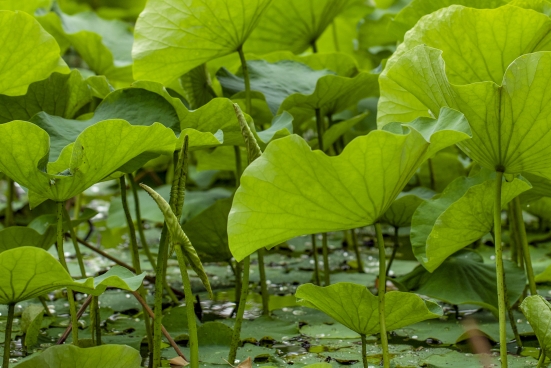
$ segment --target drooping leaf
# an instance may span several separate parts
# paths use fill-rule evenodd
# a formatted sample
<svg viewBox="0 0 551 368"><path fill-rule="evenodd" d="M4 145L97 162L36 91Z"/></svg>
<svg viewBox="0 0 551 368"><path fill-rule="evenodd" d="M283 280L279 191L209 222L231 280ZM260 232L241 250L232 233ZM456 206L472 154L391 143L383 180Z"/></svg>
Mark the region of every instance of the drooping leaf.
<svg viewBox="0 0 551 368"><path fill-rule="evenodd" d="M32 358L17 365L18 368L46 368L69 367L69 366L83 368L139 368L141 365L141 357L139 351L124 345L105 345L87 348L80 348L69 344L53 346Z"/></svg>
<svg viewBox="0 0 551 368"><path fill-rule="evenodd" d="M435 193L431 190L423 187L417 187L408 192L401 192L381 218L382 221L396 227L402 227L409 226L413 215L418 206L433 197Z"/></svg>
<svg viewBox="0 0 551 368"><path fill-rule="evenodd" d="M157 204L164 216L167 227L170 235L172 244L180 247L191 266L201 280L203 284L212 298L212 291L208 277L206 274L201 261L195 249L187 236L182 229L178 219L173 212L168 202L151 188L144 184L139 184L153 199Z"/></svg>
<svg viewBox="0 0 551 368"><path fill-rule="evenodd" d="M495 192L495 173L488 170L483 170L474 177L459 178L450 184L442 194L437 198L421 204L414 213L412 221L411 240L413 252L426 269L432 272L449 256L487 234L493 228L493 211ZM521 193L530 189L530 185L524 178L520 177L510 182L504 180L502 184L502 207Z"/></svg>
<svg viewBox="0 0 551 368"><path fill-rule="evenodd" d="M29 85L34 82L45 79L54 72L68 72L68 68L60 56L60 49L54 38L44 30L32 16L24 12L0 11L0 22L2 26L0 32L0 46L4 51L0 56L0 95L16 96L25 94Z"/></svg>
<svg viewBox="0 0 551 368"><path fill-rule="evenodd" d="M44 311L44 306L31 304L23 310L21 321L21 331L25 336L24 343L26 347L31 347L35 345L38 341L38 337L43 319Z"/></svg>
<svg viewBox="0 0 551 368"><path fill-rule="evenodd" d="M240 260L262 247L270 247L300 235L356 228L372 224L380 219L424 160L439 150L469 137L468 125L462 115L452 110L442 113L441 120L421 119L413 122L404 129L400 124L392 126L393 131L374 131L367 135L357 138L347 145L341 155L332 158L319 151L312 151L303 139L295 135L273 141L260 158L247 167L242 176L240 188L236 192L228 223L228 229L230 248L235 258ZM381 157L374 161L372 157Z"/></svg>
<svg viewBox="0 0 551 368"><path fill-rule="evenodd" d="M176 138L173 131L157 123L147 127L141 126L133 126L123 120L106 120L86 128L78 137L74 143L64 148L57 161L48 163L49 153L49 136L44 130L33 124L22 121L16 121L0 125L0 144L4 149L0 151L0 170L30 190L30 202L33 207L45 200L64 201L79 194L92 185L118 171L136 171L136 165L128 165L133 162L143 164L148 160L163 154L172 154L176 144Z"/></svg>
<svg viewBox="0 0 551 368"><path fill-rule="evenodd" d="M392 280L398 285L402 287L404 291L410 291L433 298L439 299L452 305L469 304L479 305L490 310L496 315L498 314L498 299L495 291L497 287L495 264L485 264L482 257L477 252L463 250L450 257L431 273L426 270L423 266L419 265L411 273ZM506 274L507 292L509 303L514 304L523 293L526 283L526 277L524 271L510 261L505 261L504 266Z"/></svg>
<svg viewBox="0 0 551 368"><path fill-rule="evenodd" d="M238 50L247 39L271 0L242 0L238 1L222 0L192 0L184 3L176 0L154 0L148 2L145 9L141 14L136 24L135 35L136 40L133 47L134 69L134 77L139 80L150 80L167 84L196 67L210 60L227 55Z"/></svg>
<svg viewBox="0 0 551 368"><path fill-rule="evenodd" d="M372 294L365 286L351 283L338 283L325 287L321 287L310 284L300 285L295 294L299 299L299 304L320 310L357 333L365 335L371 335L379 332L378 297ZM385 294L385 313L386 329L390 331L425 320L440 317L443 313L437 304L429 301L425 301L415 294L392 291Z"/></svg>
<svg viewBox="0 0 551 368"><path fill-rule="evenodd" d="M541 347L545 353L547 355L551 354L551 326L549 322L551 319L551 306L541 295L535 295L525 298L520 306L520 308L534 330Z"/></svg>
<svg viewBox="0 0 551 368"><path fill-rule="evenodd" d="M551 52L536 52L551 49L551 20L545 15L516 7L506 6L495 9L475 9L458 6L451 6L424 17L407 35L381 76L381 95L378 120L380 125L393 121L406 121L419 116L437 116L441 106L448 106L464 113L473 131L473 139L459 144L460 148L479 164L491 170L498 170L513 174L525 172L551 178L551 166L549 162L551 151L550 119L547 102L551 96L545 89L551 78ZM524 29L520 35L514 29Z"/></svg>
<svg viewBox="0 0 551 368"><path fill-rule="evenodd" d="M134 39L129 25L119 20L105 20L92 11L86 11L71 16L60 12L56 14L52 12L38 18L42 25L51 33L63 38L73 47L92 70L99 75L105 75L113 84L121 87L127 86L133 81L132 74L132 59L131 52Z"/></svg>
<svg viewBox="0 0 551 368"><path fill-rule="evenodd" d="M261 54L279 50L288 50L298 55L306 50L322 35L325 30L337 16L348 8L360 2L356 0L278 0L272 2L265 12L256 28L245 45L245 50Z"/></svg>

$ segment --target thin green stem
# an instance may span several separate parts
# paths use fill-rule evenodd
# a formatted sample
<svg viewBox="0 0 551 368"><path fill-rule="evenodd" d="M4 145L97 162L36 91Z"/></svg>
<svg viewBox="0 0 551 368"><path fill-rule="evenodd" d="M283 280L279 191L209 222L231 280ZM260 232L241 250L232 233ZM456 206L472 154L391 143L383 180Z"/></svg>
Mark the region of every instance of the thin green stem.
<svg viewBox="0 0 551 368"><path fill-rule="evenodd" d="M14 225L14 220L13 203L15 195L15 186L14 182L11 178L7 178L7 188L6 197L7 197L5 213L5 227L9 227Z"/></svg>
<svg viewBox="0 0 551 368"><path fill-rule="evenodd" d="M190 356L190 368L199 368L199 347L198 343L196 319L194 307L194 297L187 269L186 260L180 246L176 246L175 251L180 269L184 289L188 324Z"/></svg>
<svg viewBox="0 0 551 368"><path fill-rule="evenodd" d="M544 348L542 348L539 359L538 358L538 363L536 368L541 368L545 367L545 363L546 355L543 349Z"/></svg>
<svg viewBox="0 0 551 368"><path fill-rule="evenodd" d="M262 304L263 315L270 315L269 304L270 296L268 292L267 280L264 260L265 250L264 248L260 248L257 252L258 263L260 279L261 290Z"/></svg>
<svg viewBox="0 0 551 368"><path fill-rule="evenodd" d="M246 109L245 113L251 114L251 107L252 109L251 100L251 93L250 78L247 63L242 47L240 46L237 50L238 53L240 58L245 87Z"/></svg>
<svg viewBox="0 0 551 368"><path fill-rule="evenodd" d="M141 209L139 197L138 192L138 186L134 179L133 174L129 173L128 178L130 183L134 201L136 220L138 232L140 239L141 244L152 267L154 270L156 267L156 263L154 258L151 253L148 243L147 243L143 227L143 221L141 215Z"/></svg>
<svg viewBox="0 0 551 368"><path fill-rule="evenodd" d="M241 152L239 146L234 146L235 160L235 164L236 172L235 170L236 187L237 189L240 185L240 179L242 171L241 154Z"/></svg>
<svg viewBox="0 0 551 368"><path fill-rule="evenodd" d="M38 298L42 305L44 309L44 311L48 317L53 317L53 315L50 310L47 304L47 302L44 296L39 296Z"/></svg>
<svg viewBox="0 0 551 368"><path fill-rule="evenodd" d="M385 303L386 281L386 257L384 240L380 224L376 222L375 229L377 237L377 242L379 250L379 268L378 291L379 322L380 324L380 335L383 354L383 364L384 368L390 368L390 361L388 343L388 338L386 329L385 312Z"/></svg>
<svg viewBox="0 0 551 368"><path fill-rule="evenodd" d="M162 229L158 251L155 285L154 308L153 335L153 350L152 367L161 367L162 326L162 318L163 316L162 309L164 281L166 278L166 272L169 246L168 245L168 230L166 224L164 224Z"/></svg>
<svg viewBox="0 0 551 368"><path fill-rule="evenodd" d="M363 367L366 368L370 368L368 367L367 354L367 345L366 336L365 334L361 334L362 350L362 357Z"/></svg>
<svg viewBox="0 0 551 368"><path fill-rule="evenodd" d="M247 256L243 261L243 271L241 291L239 305L236 316L235 323L233 328L233 332L230 350L228 358L228 362L231 364L234 364L238 348L240 344L241 340L241 327L243 319L249 287L250 256Z"/></svg>
<svg viewBox="0 0 551 368"><path fill-rule="evenodd" d="M7 321L5 329L4 353L3 357L3 361L2 368L9 368L9 362L11 351L10 353L11 347L11 336L14 316L15 304L8 304L8 312Z"/></svg>
<svg viewBox="0 0 551 368"><path fill-rule="evenodd" d="M427 159L429 171L430 184L430 188L433 190L435 190L435 172L433 162L431 158Z"/></svg>
<svg viewBox="0 0 551 368"><path fill-rule="evenodd" d="M320 274L319 270L319 266L318 253L316 243L316 235L312 233L311 237L312 245L312 250L314 262L314 276L316 285L322 286L321 285Z"/></svg>
<svg viewBox="0 0 551 368"><path fill-rule="evenodd" d="M85 278L87 277L84 263L81 251L77 240L77 236L72 224L69 214L65 206L62 206L64 219L66 225L69 230L70 235L76 255L82 277Z"/></svg>
<svg viewBox="0 0 551 368"><path fill-rule="evenodd" d="M514 209L515 215L516 227L521 244L523 257L525 262L526 271L529 282L529 286L531 295L537 295L537 291L533 269L531 259L524 221L522 215L522 210L519 197L517 197L513 200L514 204Z"/></svg>
<svg viewBox="0 0 551 368"><path fill-rule="evenodd" d="M500 336L500 348L501 368L507 368L507 337L506 333L507 315L507 307L505 295L505 286L503 262L501 228L501 202L502 182L503 172L497 171L496 174L496 179L494 203L494 237L496 261L497 287L498 295L499 322Z"/></svg>
<svg viewBox="0 0 551 368"><path fill-rule="evenodd" d="M358 242L357 235L355 229L351 229L350 231L353 248L355 253L358 266L358 273L365 273L364 265L363 262Z"/></svg>
<svg viewBox="0 0 551 368"><path fill-rule="evenodd" d="M312 51L313 53L317 53L318 51L317 47L316 40L313 40L311 43Z"/></svg>
<svg viewBox="0 0 551 368"><path fill-rule="evenodd" d="M95 341L95 345L98 346L102 345L101 324L100 312L99 305L99 297L93 295L92 298L90 307L91 319L91 327L93 327L92 337Z"/></svg>
<svg viewBox="0 0 551 368"><path fill-rule="evenodd" d="M398 248L399 248L399 227L394 227L394 241L393 250L387 266L386 269L386 276L388 277L389 272L391 268L393 262L396 256Z"/></svg>
<svg viewBox="0 0 551 368"><path fill-rule="evenodd" d="M329 286L330 284L330 273L329 254L327 234L328 233L323 233L322 236L322 251L324 263L324 286Z"/></svg>
<svg viewBox="0 0 551 368"><path fill-rule="evenodd" d="M315 109L316 120L316 124L318 139L318 145L319 149L323 152L325 151L323 136L325 130L324 127L324 120L322 116L321 115L321 111L319 108Z"/></svg>

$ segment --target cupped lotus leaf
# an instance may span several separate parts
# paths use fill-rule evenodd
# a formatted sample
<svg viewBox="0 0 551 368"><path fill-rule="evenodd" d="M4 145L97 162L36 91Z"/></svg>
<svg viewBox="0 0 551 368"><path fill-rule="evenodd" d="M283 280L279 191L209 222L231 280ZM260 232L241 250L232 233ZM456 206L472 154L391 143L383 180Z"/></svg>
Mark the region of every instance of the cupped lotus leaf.
<svg viewBox="0 0 551 368"><path fill-rule="evenodd" d="M365 136L359 137L350 142L339 156L330 157L319 151L313 151L303 139L295 134L272 142L261 157L247 167L242 176L240 188L236 192L228 223L230 249L235 258L240 260L262 247L270 247L297 236L362 227L377 222L399 194L423 161L441 149L469 138L468 124L461 113L448 109L443 111L440 120L421 118L407 125L393 124L388 126L386 130L373 131Z"/></svg>
<svg viewBox="0 0 551 368"><path fill-rule="evenodd" d="M45 79L54 72L61 72L66 73L70 70L60 56L60 49L54 38L42 28L38 22L30 15L24 12L0 11L0 23L2 27L0 31L0 46L3 51L0 57L0 94L10 96L24 95L31 83Z"/></svg>
<svg viewBox="0 0 551 368"><path fill-rule="evenodd" d="M547 356L551 355L551 325L549 322L551 319L551 304L545 300L541 295L534 295L526 297L520 306L520 308L523 313L532 327L537 337L541 347Z"/></svg>
<svg viewBox="0 0 551 368"><path fill-rule="evenodd" d="M392 281L398 285L402 291L412 291L416 293L441 300L452 305L469 304L479 305L490 310L496 315L498 314L498 298L495 291L497 287L495 263L485 264L483 258L478 253L467 250L463 250L446 259L437 269L430 273L421 265L417 266L413 271ZM505 261L504 266L506 274L506 286L509 303L514 304L523 293L526 283L526 277L524 271L510 261Z"/></svg>
<svg viewBox="0 0 551 368"><path fill-rule="evenodd" d="M402 227L409 226L413 215L418 206L430 199L434 196L435 192L427 188L418 187L406 192L401 192L381 218L381 221L389 224L395 227Z"/></svg>
<svg viewBox="0 0 551 368"><path fill-rule="evenodd" d="M464 113L470 124L474 138L468 142L460 143L459 147L474 160L486 168L514 174L526 172L545 177L551 178L551 115L549 115L551 94L546 87L551 80L551 52L541 52L523 55L516 59L507 69L501 87L492 82L484 82L461 85L450 84L446 78L447 66L445 72L442 51L421 45L416 47L397 60L381 79L382 98L379 102L379 124L384 125L386 121L402 120L407 117L431 114L438 117L438 110L443 106L448 106ZM501 73L501 65L496 65L496 74ZM397 109L392 112L388 109L392 106ZM503 7L493 11L513 7ZM519 8L518 12L526 11Z"/></svg>
<svg viewBox="0 0 551 368"><path fill-rule="evenodd" d="M379 320L378 297L374 295L363 285L343 282L324 287L320 287L312 284L305 284L298 287L295 296L299 299L298 304L320 310L355 332L364 336L379 333ZM385 312L386 330L390 331L429 319L442 317L442 310L436 303L424 300L416 294L392 291L385 294Z"/></svg>
<svg viewBox="0 0 551 368"><path fill-rule="evenodd" d="M29 245L47 250L55 243L56 237L56 230L54 226L49 226L43 234L34 229L29 227L19 226L12 226L0 230L0 252L10 249L22 246Z"/></svg>
<svg viewBox="0 0 551 368"><path fill-rule="evenodd" d="M39 9L43 9L49 11L52 5L52 0L28 0L24 1L12 0L0 0L0 10L22 11L28 13L32 15Z"/></svg>
<svg viewBox="0 0 551 368"><path fill-rule="evenodd" d="M16 365L19 368L47 368L68 367L91 368L137 368L141 367L141 357L139 351L125 345L107 345L85 348L80 348L73 345L57 345L48 348L43 352L27 360Z"/></svg>
<svg viewBox="0 0 551 368"><path fill-rule="evenodd" d="M280 106L279 113L287 111L301 122L307 117L313 116L315 109L320 109L323 116L331 115L339 112L353 105L363 98L377 96L379 92L378 75L367 72L362 72L351 78L334 75L329 75L322 77L317 81L314 93L295 93L287 97Z"/></svg>
<svg viewBox="0 0 551 368"><path fill-rule="evenodd" d="M176 0L154 0L148 2L145 9L140 15L136 24L135 41L132 52L134 60L134 77L139 80L150 80L165 84L168 84L194 68L210 60L227 55L238 50L247 39L271 0L189 0L184 2Z"/></svg>
<svg viewBox="0 0 551 368"><path fill-rule="evenodd" d="M272 114L276 114L283 101L289 96L295 93L312 94L315 90L318 79L326 75L335 73L327 69L315 70L302 63L290 60L284 60L273 63L268 62L264 60L251 60L247 62L251 86L251 90L261 92L265 97ZM242 75L237 76L232 74L226 69L222 68L217 74L217 78L222 86L225 96L230 97L239 92L244 91L244 80Z"/></svg>
<svg viewBox="0 0 551 368"><path fill-rule="evenodd" d="M91 278L84 280L74 281L65 269L51 254L44 250L36 247L23 246L5 251L0 254L0 274L6 283L0 286L0 304L7 304L16 303L62 288L68 288L95 295L99 295L104 292L107 287L117 287L126 290L136 290L141 284L145 274L136 276L123 267L115 266L105 274L95 279Z"/></svg>
<svg viewBox="0 0 551 368"><path fill-rule="evenodd" d="M245 44L245 50L261 54L279 50L287 50L299 54L311 47L337 16L348 8L358 4L359 0L278 0L272 2L262 17L258 25Z"/></svg>
<svg viewBox="0 0 551 368"><path fill-rule="evenodd" d="M412 248L415 255L425 268L431 272L435 270L447 257L481 238L491 230L493 226L495 188L496 186L495 173L488 170L483 170L473 177L458 178L450 184L438 198L422 203L415 212L412 219L411 238ZM518 177L509 182L504 179L502 183L502 192L501 203L502 207L523 192L529 190L532 186L524 178Z"/></svg>
<svg viewBox="0 0 551 368"><path fill-rule="evenodd" d="M157 204L164 216L166 225L170 235L170 240L173 245L181 248L187 260L200 279L211 297L213 297L211 286L201 261L195 249L187 236L183 230L178 219L165 199L151 188L143 184L139 184L153 199Z"/></svg>
<svg viewBox="0 0 551 368"><path fill-rule="evenodd" d="M506 0L413 0L398 13L394 18L389 28L389 29L402 40L406 32L414 27L419 20L424 16L432 13L440 9L453 5L461 5L472 8L485 9L493 9L505 5L510 1Z"/></svg>
<svg viewBox="0 0 551 368"><path fill-rule="evenodd" d="M214 262L227 261L231 260L232 255L229 249L227 233L227 225L228 217L231 207L232 201L231 197L226 199L220 200L210 207L202 212L192 219L184 224L183 229L196 249L199 256L204 262Z"/></svg>
<svg viewBox="0 0 551 368"><path fill-rule="evenodd" d="M104 75L113 83L120 86L127 86L133 81L132 74L132 57L131 52L134 39L129 25L119 20L107 20L100 17L94 12L88 11L72 15L68 15L60 12L56 14L52 12L38 18L45 29L58 37L62 37L73 47L92 70L99 75Z"/></svg>
<svg viewBox="0 0 551 368"><path fill-rule="evenodd" d="M133 126L123 120L107 120L95 124L85 129L72 144L64 148L57 161L48 163L50 138L46 131L31 123L23 121L16 121L0 125L0 144L4 149L0 151L0 170L13 179L30 190L30 202L33 207L48 199L61 202L76 196L92 185L103 180L113 173L127 169L136 170L130 163L145 161L163 154L173 154L177 140L172 131L158 123L148 126Z"/></svg>
<svg viewBox="0 0 551 368"><path fill-rule="evenodd" d="M73 118L79 109L92 100L92 94L90 88L79 72L75 70L68 74L53 73L46 79L30 84L25 95L19 96L8 96L0 95L0 124L9 122L15 120L30 120L32 116L40 112L44 112L48 114L68 118Z"/></svg>

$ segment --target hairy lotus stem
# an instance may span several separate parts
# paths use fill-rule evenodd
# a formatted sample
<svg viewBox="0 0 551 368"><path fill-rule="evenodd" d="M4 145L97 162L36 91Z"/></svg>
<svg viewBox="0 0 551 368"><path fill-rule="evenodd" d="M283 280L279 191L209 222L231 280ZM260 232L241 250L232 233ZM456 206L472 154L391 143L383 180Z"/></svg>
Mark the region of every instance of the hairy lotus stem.
<svg viewBox="0 0 551 368"><path fill-rule="evenodd" d="M545 352L542 347L541 353L540 351L540 356L538 360L538 363L536 368L544 368L545 366L545 362L546 356Z"/></svg>
<svg viewBox="0 0 551 368"><path fill-rule="evenodd" d="M77 313L76 312L77 319L80 319L91 302L93 297L92 295L88 295L88 296L84 301ZM61 336L56 343L56 345L60 345L64 343L69 335L72 331L72 324L69 324L63 334Z"/></svg>
<svg viewBox="0 0 551 368"><path fill-rule="evenodd" d="M101 330L101 322L99 306L99 297L95 296L92 296L90 308L90 319L91 335L95 346L99 346L102 345Z"/></svg>
<svg viewBox="0 0 551 368"><path fill-rule="evenodd" d="M494 202L494 237L496 261L497 287L498 298L500 341L500 348L501 368L507 368L507 337L506 333L507 313L507 308L505 294L505 285L502 250L501 223L501 202L502 182L503 172L497 171L496 174L496 186Z"/></svg>
<svg viewBox="0 0 551 368"><path fill-rule="evenodd" d="M57 249L59 260L62 265L69 274L70 274L66 261L64 253L63 244L63 234L64 236L63 228L64 202L58 202L57 205ZM78 319L75 301L74 294L71 289L67 289L67 295L69 306L70 311L72 328L73 344L78 347Z"/></svg>
<svg viewBox="0 0 551 368"><path fill-rule="evenodd" d="M5 329L4 353L3 357L3 361L2 368L8 368L9 364L11 343L11 337L14 315L15 305L16 304L12 303L8 305L8 312L7 321Z"/></svg>
<svg viewBox="0 0 551 368"><path fill-rule="evenodd" d="M384 241L380 223L375 223L375 227L379 252L379 267L378 290L379 324L380 322L380 335L383 354L383 362L384 368L390 368L390 360L388 344L388 338L386 329L385 310L386 275L386 257Z"/></svg>
<svg viewBox="0 0 551 368"><path fill-rule="evenodd" d="M247 256L243 261L243 271L241 291L239 304L233 329L232 339L228 359L229 364L234 364L236 358L237 350L240 344L241 340L240 336L242 323L249 289L250 256Z"/></svg>
<svg viewBox="0 0 551 368"><path fill-rule="evenodd" d="M363 367L366 368L370 368L368 367L367 354L367 347L366 336L365 334L361 334L362 350L362 359Z"/></svg>
<svg viewBox="0 0 551 368"><path fill-rule="evenodd" d="M244 80L245 90L246 113L251 114L251 110L252 106L251 101L251 93L250 80L248 68L246 59L243 51L242 46L236 48L240 58L242 69L243 76Z"/></svg>
<svg viewBox="0 0 551 368"><path fill-rule="evenodd" d="M70 216L65 206L62 206L64 219L67 227L69 230L70 236L74 247L78 262L80 271L83 278L87 277L84 264L83 259L77 239L77 236L71 222Z"/></svg>
<svg viewBox="0 0 551 368"><path fill-rule="evenodd" d="M235 174L236 188L239 188L240 184L240 179L242 171L241 158L241 152L239 146L234 146L235 159L236 169Z"/></svg>
<svg viewBox="0 0 551 368"><path fill-rule="evenodd" d="M362 259L359 245L356 232L354 228L350 230L352 244L355 254L357 262L358 268L358 273L365 273L364 265Z"/></svg>
<svg viewBox="0 0 551 368"><path fill-rule="evenodd" d="M128 228L130 239L130 245L132 264L137 274L141 274L142 272L139 256L139 252L137 242L136 233L128 204L126 184L124 174L119 179L121 194L121 200ZM145 310L143 310L144 314L144 322L147 334L148 349L151 351L153 344L151 329L151 323L149 316ZM145 299L146 292L142 284L139 289L140 295Z"/></svg>
<svg viewBox="0 0 551 368"><path fill-rule="evenodd" d="M267 281L264 259L265 250L266 249L262 248L257 251L258 265L260 277L262 304L263 315L270 315L269 304L270 297L268 292Z"/></svg>
<svg viewBox="0 0 551 368"><path fill-rule="evenodd" d="M537 295L537 291L531 259L526 233L524 221L522 215L522 210L519 197L516 197L513 201L514 215L514 219L516 223L516 228L518 236L520 239L521 247L526 269L527 277L529 282L529 286L531 295Z"/></svg>
<svg viewBox="0 0 551 368"><path fill-rule="evenodd" d="M318 253L316 243L316 236L317 235L313 234L311 236L314 265L314 270L315 284L319 286L321 286L320 274L319 267Z"/></svg>

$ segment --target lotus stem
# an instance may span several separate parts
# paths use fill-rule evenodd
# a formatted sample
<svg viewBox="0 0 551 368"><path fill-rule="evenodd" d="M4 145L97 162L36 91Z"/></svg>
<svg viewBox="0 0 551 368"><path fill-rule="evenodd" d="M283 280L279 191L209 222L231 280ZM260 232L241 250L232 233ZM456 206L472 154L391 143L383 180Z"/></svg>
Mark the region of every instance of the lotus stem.
<svg viewBox="0 0 551 368"><path fill-rule="evenodd" d="M15 186L14 182L11 178L7 178L7 188L6 197L7 197L5 213L5 227L9 227L14 225L14 220L13 203L15 195Z"/></svg>
<svg viewBox="0 0 551 368"><path fill-rule="evenodd" d="M57 249L59 260L62 265L66 270L70 274L66 261L64 253L63 244L63 234L64 236L63 227L64 202L57 202ZM74 294L71 289L67 289L67 295L71 317L73 344L78 347L78 318L77 314L75 301Z"/></svg>
<svg viewBox="0 0 551 368"><path fill-rule="evenodd" d="M385 303L386 281L386 254L384 241L380 223L375 223L375 227L379 252L379 268L378 291L378 301L379 313L380 333L383 356L383 364L384 368L390 368L390 361L388 343L388 338L386 329L385 312Z"/></svg>
<svg viewBox="0 0 551 368"><path fill-rule="evenodd" d="M239 188L240 184L240 179L242 171L241 158L241 152L239 146L234 146L235 159L236 169L235 175L236 183L236 188Z"/></svg>
<svg viewBox="0 0 551 368"><path fill-rule="evenodd" d="M366 368L370 368L368 367L367 354L367 347L366 336L365 334L361 334L362 350L362 357L363 367Z"/></svg>
<svg viewBox="0 0 551 368"><path fill-rule="evenodd" d="M119 179L121 194L121 200L127 224L129 230L131 255L132 259L132 264L137 274L141 274L142 272L139 256L139 252L137 242L136 233L132 217L130 211L127 199L127 193L125 177L123 174ZM147 338L149 350L153 347L153 343L151 331L151 322L146 310L143 310L144 314L144 321L147 334ZM139 289L140 295L145 299L146 292L142 284Z"/></svg>
<svg viewBox="0 0 551 368"><path fill-rule="evenodd" d="M80 319L84 313L84 312L90 304L92 299L92 295L88 295L79 309L76 313L77 319ZM61 336L56 343L56 345L60 345L64 343L67 338L72 331L72 324L69 324L64 332Z"/></svg>
<svg viewBox="0 0 551 368"><path fill-rule="evenodd" d="M261 247L257 252L260 281L261 289L262 305L263 315L270 315L269 304L270 296L268 292L267 281L264 259L265 249Z"/></svg>
<svg viewBox="0 0 551 368"><path fill-rule="evenodd" d="M543 368L545 367L545 363L546 355L543 349L543 347L540 353L540 356L538 360L538 363L536 368Z"/></svg>
<svg viewBox="0 0 551 368"><path fill-rule="evenodd" d="M522 215L522 210L519 197L516 197L513 201L514 208L516 227L518 235L520 239L522 252L525 264L526 271L531 295L537 295L537 291L531 259L524 221Z"/></svg>
<svg viewBox="0 0 551 368"><path fill-rule="evenodd" d="M11 337L15 308L15 304L8 304L8 312L7 321L5 329L4 353L3 357L3 361L2 368L9 368L9 362L11 351L10 353L11 347Z"/></svg>
<svg viewBox="0 0 551 368"><path fill-rule="evenodd" d="M65 220L66 225L69 230L70 235L75 251L80 271L83 278L87 277L83 260L82 254L77 240L77 236L72 224L69 213L64 205L62 207L63 211L63 215Z"/></svg>
<svg viewBox="0 0 551 368"><path fill-rule="evenodd" d="M434 171L434 167L433 163L432 158L430 158L427 160L429 171L430 185L430 189L435 190L435 180Z"/></svg>
<svg viewBox="0 0 551 368"><path fill-rule="evenodd" d="M507 368L507 337L506 333L507 313L507 307L505 293L505 285L502 250L501 223L501 202L502 182L503 172L497 170L496 175L496 188L494 202L494 237L496 260L497 288L498 294L499 323L500 337L500 348L501 368Z"/></svg>
<svg viewBox="0 0 551 368"><path fill-rule="evenodd" d="M240 299L235 322L233 329L233 333L232 338L228 360L230 364L234 364L236 358L237 350L240 344L241 340L240 336L242 323L247 299L249 288L250 255L243 260L243 273L241 287Z"/></svg>
<svg viewBox="0 0 551 368"><path fill-rule="evenodd" d="M311 238L312 244L312 248L314 263L314 273L315 281L316 285L321 286L320 276L318 255L316 243L316 235L312 233Z"/></svg>
<svg viewBox="0 0 551 368"><path fill-rule="evenodd" d="M355 254L357 262L358 268L358 273L365 273L365 271L361 254L357 237L356 231L355 229L351 229L350 231L351 235L351 240L352 244Z"/></svg>
<svg viewBox="0 0 551 368"><path fill-rule="evenodd" d="M199 349L195 311L194 306L194 297L188 273L187 269L186 260L180 246L176 246L175 251L181 273L185 296L186 308L188 324L190 356L190 368L199 368Z"/></svg>
<svg viewBox="0 0 551 368"><path fill-rule="evenodd" d="M91 328L93 328L92 334L91 334L95 344L95 346L102 346L101 323L99 304L99 297L95 296L92 296L90 308Z"/></svg>
<svg viewBox="0 0 551 368"><path fill-rule="evenodd" d="M311 42L312 51L314 54L318 52L316 41L317 40L315 40Z"/></svg>
<svg viewBox="0 0 551 368"><path fill-rule="evenodd" d="M389 260L388 265L386 268L386 276L388 277L392 264L396 256L398 248L399 248L399 227L394 226L394 241L393 250Z"/></svg>
<svg viewBox="0 0 551 368"><path fill-rule="evenodd" d="M251 95L250 78L247 64L245 56L241 45L237 50L240 58L245 87L245 99L246 113L251 114L251 110L252 106L251 101Z"/></svg>

